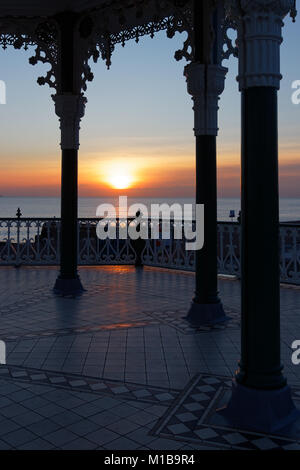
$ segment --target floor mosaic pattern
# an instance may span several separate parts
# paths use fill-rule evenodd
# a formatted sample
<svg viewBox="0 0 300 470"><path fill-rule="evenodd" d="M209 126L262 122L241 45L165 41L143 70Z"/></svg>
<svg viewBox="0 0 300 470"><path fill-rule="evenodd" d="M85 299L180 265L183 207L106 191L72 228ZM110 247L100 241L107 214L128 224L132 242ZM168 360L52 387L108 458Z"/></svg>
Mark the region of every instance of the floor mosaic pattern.
<svg viewBox="0 0 300 470"><path fill-rule="evenodd" d="M212 328L191 328L183 318L187 314L194 290L194 274L163 269L147 268L122 267L80 267L80 276L86 290L80 298L64 298L55 296L51 290L58 272L55 267L0 267L0 285L6 287L0 290L0 339L6 343L6 364L0 365L0 449L95 449L128 450L135 449L158 450L233 449L259 449L298 448L300 443L287 437L268 436L225 427L216 420L215 408L226 398L240 354L240 286L237 280L221 278L219 283L220 293L226 312L231 319L227 324ZM293 386L296 402L300 400L300 366L294 366L291 361L291 343L300 337L300 288L281 288L282 334L282 358L288 380Z"/></svg>
<svg viewBox="0 0 300 470"><path fill-rule="evenodd" d="M213 418L222 402L221 397L227 393L230 397L231 378L202 374L200 374L191 381L183 392L175 401L165 415L155 427L152 432L155 435L166 438L171 438L192 443L205 444L218 448L244 450L268 450L281 449L300 450L300 434L298 439L289 438L282 436L257 433L231 427L229 425L213 424ZM300 406L300 388L293 389L293 398Z"/></svg>

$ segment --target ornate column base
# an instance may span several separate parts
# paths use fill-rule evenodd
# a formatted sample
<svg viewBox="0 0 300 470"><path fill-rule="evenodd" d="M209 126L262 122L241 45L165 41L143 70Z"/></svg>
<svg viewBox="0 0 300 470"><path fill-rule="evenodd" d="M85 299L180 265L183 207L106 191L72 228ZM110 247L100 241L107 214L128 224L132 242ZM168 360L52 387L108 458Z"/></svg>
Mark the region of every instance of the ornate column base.
<svg viewBox="0 0 300 470"><path fill-rule="evenodd" d="M300 412L295 406L292 399L290 386L284 386L283 388L272 390L259 390L246 387L237 383L234 379L232 389L232 395L228 404L225 408L218 410L218 413L228 421L231 425L240 429L246 429L269 433L275 433L290 425L300 418Z"/></svg>
<svg viewBox="0 0 300 470"><path fill-rule="evenodd" d="M225 323L231 319L225 313L221 302L215 303L206 304L200 303L193 301L189 310L188 315L184 318L193 326L212 326L216 324Z"/></svg>
<svg viewBox="0 0 300 470"><path fill-rule="evenodd" d="M85 290L82 285L79 276L73 279L67 279L63 278L60 276L58 276L53 289L54 293L61 296L77 296L82 294Z"/></svg>

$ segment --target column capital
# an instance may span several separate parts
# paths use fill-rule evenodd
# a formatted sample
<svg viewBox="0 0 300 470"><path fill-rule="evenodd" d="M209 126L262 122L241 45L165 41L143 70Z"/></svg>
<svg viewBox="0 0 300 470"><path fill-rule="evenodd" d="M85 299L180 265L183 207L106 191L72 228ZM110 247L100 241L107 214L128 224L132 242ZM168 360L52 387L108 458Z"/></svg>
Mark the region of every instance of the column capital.
<svg viewBox="0 0 300 470"><path fill-rule="evenodd" d="M219 65L207 65L196 62L192 62L185 67L184 72L185 77L186 77L188 93L191 95L194 102L194 110L195 124L194 128L195 136L206 135L218 135L218 104L219 98L223 91L225 86L225 80L228 69Z"/></svg>
<svg viewBox="0 0 300 470"><path fill-rule="evenodd" d="M75 94L65 93L63 94L57 94L52 96L55 104L55 111L60 120L61 138L61 149L79 149L79 141L80 119L84 116L87 99L80 94Z"/></svg>
<svg viewBox="0 0 300 470"><path fill-rule="evenodd" d="M253 14L258 13L265 13L267 14L272 13L279 16L279 17L284 18L292 9L294 5L294 0L225 0L225 6L228 11L235 16L241 16Z"/></svg>
<svg viewBox="0 0 300 470"><path fill-rule="evenodd" d="M228 16L232 18L237 25L238 37L237 41L239 52L239 74L237 78L239 85L241 91L251 87L273 87L279 90L282 77L280 73L280 46L282 42L282 28L284 24L282 20L287 14L293 10L294 4L294 0L227 0L225 4Z"/></svg>

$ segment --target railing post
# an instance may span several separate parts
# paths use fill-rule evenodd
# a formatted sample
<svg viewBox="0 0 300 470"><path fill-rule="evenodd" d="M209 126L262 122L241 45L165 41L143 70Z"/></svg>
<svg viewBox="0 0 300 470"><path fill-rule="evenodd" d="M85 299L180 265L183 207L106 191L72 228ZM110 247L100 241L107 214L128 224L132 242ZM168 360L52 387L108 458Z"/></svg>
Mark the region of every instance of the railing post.
<svg viewBox="0 0 300 470"><path fill-rule="evenodd" d="M16 214L17 220L17 243L16 258L15 267L18 268L21 266L20 257L20 231L21 223L20 219L22 215L20 208L18 207Z"/></svg>

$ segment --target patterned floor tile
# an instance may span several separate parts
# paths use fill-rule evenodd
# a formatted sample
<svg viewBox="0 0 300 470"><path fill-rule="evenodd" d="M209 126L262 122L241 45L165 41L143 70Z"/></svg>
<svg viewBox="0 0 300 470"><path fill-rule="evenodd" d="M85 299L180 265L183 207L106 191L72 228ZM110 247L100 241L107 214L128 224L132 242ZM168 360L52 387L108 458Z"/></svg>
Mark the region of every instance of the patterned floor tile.
<svg viewBox="0 0 300 470"><path fill-rule="evenodd" d="M196 327L191 326L185 319L187 313L186 309L178 309L162 311L144 311L144 313L156 320L174 328L180 332L184 334L193 334L206 333L211 331L215 331L224 330L228 328L233 329L240 329L240 315L239 311L233 309L225 306L224 307L225 312L229 319L229 321L225 323L220 325L216 325Z"/></svg>
<svg viewBox="0 0 300 470"><path fill-rule="evenodd" d="M20 332L19 334L11 334L6 332L3 334L0 333L1 339L6 342L12 342L18 340L24 340L37 339L41 337L59 337L73 335L78 335L90 333L95 333L104 331L119 330L131 328L138 328L156 325L160 322L150 319L147 321L139 321L104 325L96 326L90 326L78 328L68 328L44 331L37 331L28 333L24 332Z"/></svg>
<svg viewBox="0 0 300 470"><path fill-rule="evenodd" d="M206 444L219 449L223 449L230 448L244 450L261 450L288 449L295 444L300 445L300 435L294 438L281 435L272 435L234 428L227 423L223 424L216 424L213 418L216 414L216 410L220 407L220 398L225 390L228 394L230 390L232 381L229 377L217 376L213 376L206 374L200 374L193 378L186 388L174 402L161 419L153 428L151 434L163 438L171 438L185 442L190 442L194 444ZM299 392L299 388L293 390L295 401Z"/></svg>
<svg viewBox="0 0 300 470"><path fill-rule="evenodd" d="M65 389L91 392L102 395L105 394L128 400L137 400L148 403L168 405L173 402L180 392L176 390L166 389L162 387L152 387L130 383L125 384L120 382L103 380L85 376L84 377L71 374L65 374L49 371L43 371L43 374L37 374L36 369L23 369L19 367L4 365L0 365L0 379L16 379L30 383L39 383L45 385L53 386Z"/></svg>
<svg viewBox="0 0 300 470"><path fill-rule="evenodd" d="M228 376L234 371L239 357L240 345L239 330L240 286L238 281L220 280L219 287L225 310L232 319L228 324L213 328L192 329L183 318L188 310L194 289L194 278L193 274L150 268L140 270L130 267L79 268L81 279L87 291L78 299L54 297L52 289L57 273L55 268L22 268L18 270L11 268L0 268L0 282L8 288L0 294L0 339L7 342L8 364L0 367L0 448L41 449L61 448L68 449L116 448L179 449L226 449L300 449L300 443L284 437L265 435L227 427L216 424L214 407L232 383ZM283 362L290 383L300 383L300 368L291 364L291 342L300 337L299 312L300 290L281 288L282 318L282 340ZM293 392L300 397L300 387ZM200 369L206 372L199 376Z"/></svg>

